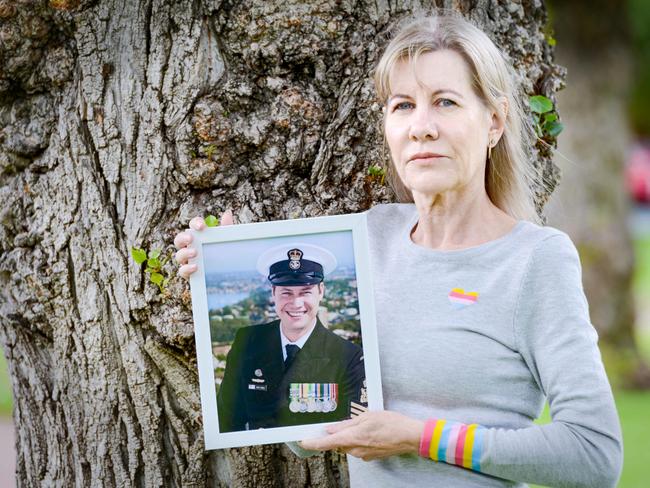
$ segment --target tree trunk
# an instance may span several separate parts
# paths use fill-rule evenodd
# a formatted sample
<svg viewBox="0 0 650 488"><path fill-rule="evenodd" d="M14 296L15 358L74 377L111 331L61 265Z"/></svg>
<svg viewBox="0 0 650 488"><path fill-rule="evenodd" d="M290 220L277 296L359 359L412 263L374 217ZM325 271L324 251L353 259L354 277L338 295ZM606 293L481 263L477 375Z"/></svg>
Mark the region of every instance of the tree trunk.
<svg viewBox="0 0 650 488"><path fill-rule="evenodd" d="M17 477L19 486L347 486L346 462L334 453L300 461L281 445L204 452L188 284L175 276L162 295L130 257L130 246L171 251L173 234L186 227L190 217L232 209L239 223L360 211L377 202L394 198L388 189L366 175L370 164L386 164L379 127L381 110L374 98L370 75L393 24L421 6L418 2L334 1L180 1L0 0L0 193L3 203L0 225L1 340L7 357L15 399L14 416L17 432ZM551 96L561 86L563 72L552 64L552 52L542 32L547 16L540 2L528 0L497 2L470 0L443 2L479 22L510 55L527 93ZM554 182L557 178L548 150L540 149L536 162ZM163 271L173 276L176 267L169 262ZM540 208L548 195L539 193Z"/></svg>

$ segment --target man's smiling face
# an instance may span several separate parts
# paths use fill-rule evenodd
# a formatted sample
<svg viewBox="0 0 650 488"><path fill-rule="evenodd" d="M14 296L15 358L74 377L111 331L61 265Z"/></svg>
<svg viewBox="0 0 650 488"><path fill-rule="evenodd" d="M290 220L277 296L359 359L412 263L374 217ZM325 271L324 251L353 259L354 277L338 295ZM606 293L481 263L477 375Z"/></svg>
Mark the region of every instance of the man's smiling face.
<svg viewBox="0 0 650 488"><path fill-rule="evenodd" d="M310 330L310 326L314 323L317 315L320 301L323 297L324 293L324 285L322 283L315 285L287 286L274 286L272 290L272 295L276 312L281 322L283 332L290 340L294 341Z"/></svg>

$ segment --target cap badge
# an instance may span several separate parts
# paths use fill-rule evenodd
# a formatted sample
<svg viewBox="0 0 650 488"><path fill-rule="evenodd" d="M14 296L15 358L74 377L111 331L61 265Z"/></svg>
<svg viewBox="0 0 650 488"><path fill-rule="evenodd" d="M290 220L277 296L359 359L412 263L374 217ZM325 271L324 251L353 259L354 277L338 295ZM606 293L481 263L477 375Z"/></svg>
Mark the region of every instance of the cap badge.
<svg viewBox="0 0 650 488"><path fill-rule="evenodd" d="M292 270L297 270L301 268L301 259L304 253L299 249L295 248L290 250L289 250L287 254L289 258L289 268Z"/></svg>

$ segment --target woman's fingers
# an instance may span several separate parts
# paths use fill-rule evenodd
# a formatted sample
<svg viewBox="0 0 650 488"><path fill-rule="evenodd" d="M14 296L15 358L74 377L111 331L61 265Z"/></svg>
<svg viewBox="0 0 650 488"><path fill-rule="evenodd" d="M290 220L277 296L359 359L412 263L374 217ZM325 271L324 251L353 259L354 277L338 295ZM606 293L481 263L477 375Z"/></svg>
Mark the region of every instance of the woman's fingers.
<svg viewBox="0 0 650 488"><path fill-rule="evenodd" d="M189 221L189 225L191 229L200 231L205 229L207 227L203 218L198 216L193 218Z"/></svg>
<svg viewBox="0 0 650 488"><path fill-rule="evenodd" d="M198 269L196 264L187 264L180 267L178 273L181 277L185 279L189 279L190 275L196 271Z"/></svg>
<svg viewBox="0 0 650 488"><path fill-rule="evenodd" d="M187 264L189 259L196 257L197 253L195 249L191 248L183 248L177 251L175 255L175 259L178 263L182 265Z"/></svg>
<svg viewBox="0 0 650 488"><path fill-rule="evenodd" d="M336 435L330 435L324 437L313 439L309 439L300 441L300 446L308 450L331 450L336 448L341 447L340 438Z"/></svg>
<svg viewBox="0 0 650 488"><path fill-rule="evenodd" d="M192 235L188 232L181 232L175 236L174 240L174 244L177 249L181 249L187 247L192 241Z"/></svg>
<svg viewBox="0 0 650 488"><path fill-rule="evenodd" d="M180 266L178 273L183 279L189 279L190 275L195 272L199 267L195 264L188 264L188 260L197 256L196 250L190 247L193 240L191 232L181 232L174 237L174 245L178 250L175 255L175 259ZM189 223L190 230L202 231L207 228L205 221L202 217L197 216L191 219ZM220 225L232 225L234 222L232 212L229 208L221 216Z"/></svg>
<svg viewBox="0 0 650 488"><path fill-rule="evenodd" d="M351 419L339 422L331 426L328 426L326 430L329 435L315 439L310 439L301 441L305 449L320 450L328 450L336 448L348 448L355 443L355 430L351 428L357 426L360 422L360 418Z"/></svg>
<svg viewBox="0 0 650 488"><path fill-rule="evenodd" d="M353 418L336 423L327 427L326 430L329 434L333 434L341 431L357 424L359 419Z"/></svg>
<svg viewBox="0 0 650 488"><path fill-rule="evenodd" d="M221 220L220 224L223 225L232 225L234 222L232 211L228 208L221 216Z"/></svg>

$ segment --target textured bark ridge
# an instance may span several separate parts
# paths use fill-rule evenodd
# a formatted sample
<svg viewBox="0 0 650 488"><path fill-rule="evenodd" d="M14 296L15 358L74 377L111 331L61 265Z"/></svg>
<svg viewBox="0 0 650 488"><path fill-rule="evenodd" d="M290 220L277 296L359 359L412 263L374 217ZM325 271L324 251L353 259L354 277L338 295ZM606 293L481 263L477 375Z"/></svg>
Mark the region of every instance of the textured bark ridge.
<svg viewBox="0 0 650 488"><path fill-rule="evenodd" d="M204 452L200 408L187 283L173 278L164 298L129 257L130 246L171 250L172 235L186 226L190 217L232 208L239 223L358 211L393 198L389 190L366 176L370 164L386 164L379 127L381 109L374 99L370 76L392 25L416 9L433 7L430 3L366 1L168 1L0 0L0 247L1 338L14 384L19 486L347 486L346 462L333 454L299 461L282 445ZM514 60L527 93L553 95L562 83L563 71L553 64L542 30L547 16L539 0L504 1L452 1L439 6L460 10L483 25ZM545 149L530 163L542 166L552 181L558 178Z"/></svg>

